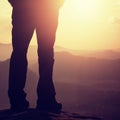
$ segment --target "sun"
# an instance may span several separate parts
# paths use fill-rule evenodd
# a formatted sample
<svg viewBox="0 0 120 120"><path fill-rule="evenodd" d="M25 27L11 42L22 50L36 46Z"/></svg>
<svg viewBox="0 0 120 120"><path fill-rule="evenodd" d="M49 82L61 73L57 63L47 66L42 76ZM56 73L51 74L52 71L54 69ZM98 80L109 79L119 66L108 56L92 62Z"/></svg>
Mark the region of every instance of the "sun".
<svg viewBox="0 0 120 120"><path fill-rule="evenodd" d="M85 15L89 15L95 13L95 12L97 8L97 4L96 0L81 0L80 7L78 7L83 14ZM75 2L78 3L76 2L80 0L78 0Z"/></svg>
<svg viewBox="0 0 120 120"><path fill-rule="evenodd" d="M66 18L66 24L71 21L74 23L72 24L77 24L83 22L84 20L84 23L90 23L88 24L94 23L101 19L101 17L103 17L105 15L106 7L105 3L107 3L103 0L65 0L65 3L61 11L62 11L61 14L62 20L65 20Z"/></svg>
<svg viewBox="0 0 120 120"><path fill-rule="evenodd" d="M91 18L95 16L96 16L97 11L99 2L97 1L99 0L75 0L71 2L73 2L73 6L72 4L74 11L76 11L77 14L81 15L81 17L88 18L90 19Z"/></svg>
<svg viewBox="0 0 120 120"><path fill-rule="evenodd" d="M63 12L64 10L63 14L67 14L63 17L70 16L73 18L71 19L77 18L75 19L86 21L90 21L90 22L94 20L98 19L99 16L104 14L104 10L103 12L104 8L103 7L105 2L102 2L105 0L65 0L65 4L63 8L64 9Z"/></svg>
<svg viewBox="0 0 120 120"><path fill-rule="evenodd" d="M107 36L108 23L107 25L108 18L111 13L111 6L112 4L108 1L110 0L65 0L65 3L61 9L59 19L59 26L57 32L56 39L56 44L58 44L67 48L76 49L94 49L103 48L104 45L106 48L106 44L107 42L105 41L107 37L106 34Z"/></svg>

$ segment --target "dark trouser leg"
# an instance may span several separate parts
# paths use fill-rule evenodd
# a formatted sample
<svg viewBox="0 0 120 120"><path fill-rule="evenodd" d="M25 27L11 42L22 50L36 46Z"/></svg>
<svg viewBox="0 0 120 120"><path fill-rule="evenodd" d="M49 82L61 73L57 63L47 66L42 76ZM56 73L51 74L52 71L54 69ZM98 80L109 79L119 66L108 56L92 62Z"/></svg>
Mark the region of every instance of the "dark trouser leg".
<svg viewBox="0 0 120 120"><path fill-rule="evenodd" d="M54 56L51 56L51 58L49 58L45 50L43 54L42 52L40 55L42 57L39 57L39 72L40 76L37 89L38 97L38 98L42 103L42 101L44 102L48 102L46 101L54 98L56 93L55 94L55 90L52 77L53 71L53 67L54 61L52 57ZM52 50L51 51L52 53ZM45 53L45 56L44 54Z"/></svg>
<svg viewBox="0 0 120 120"><path fill-rule="evenodd" d="M55 38L56 31L58 23L58 12L57 10L55 14L55 12L48 8L50 10L45 9L44 12L42 10L42 14L45 15L41 17L38 24L36 29L38 42L38 50L39 72L40 76L37 89L38 99L37 104L39 105L41 103L47 103L51 101L55 100L55 90L52 77L53 72L54 56L54 49L53 49Z"/></svg>
<svg viewBox="0 0 120 120"><path fill-rule="evenodd" d="M13 50L10 61L9 78L9 83L8 94L10 101L11 107L17 107L28 106L28 103L25 98L26 98L26 93L24 91L25 84L26 80L27 66L27 59L26 57L27 51L29 44L31 38L34 30L33 24L29 23L30 19L27 12L25 13L24 7L20 7L22 8L13 8L12 23L13 27L12 32L12 42Z"/></svg>

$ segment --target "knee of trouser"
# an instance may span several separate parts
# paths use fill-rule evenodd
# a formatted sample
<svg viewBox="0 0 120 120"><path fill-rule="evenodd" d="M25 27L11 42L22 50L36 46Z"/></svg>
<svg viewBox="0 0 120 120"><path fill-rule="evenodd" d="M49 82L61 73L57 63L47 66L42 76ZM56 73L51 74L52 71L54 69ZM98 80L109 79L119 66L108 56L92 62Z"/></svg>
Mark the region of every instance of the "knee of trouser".
<svg viewBox="0 0 120 120"><path fill-rule="evenodd" d="M52 49L48 49L42 50L44 49L40 50L42 49L38 49L38 56L39 60L46 61L52 60L53 62L54 56L54 52L53 47Z"/></svg>
<svg viewBox="0 0 120 120"><path fill-rule="evenodd" d="M14 51L13 49L12 54L11 56L16 59L26 60L27 58L27 53L23 51L15 50Z"/></svg>

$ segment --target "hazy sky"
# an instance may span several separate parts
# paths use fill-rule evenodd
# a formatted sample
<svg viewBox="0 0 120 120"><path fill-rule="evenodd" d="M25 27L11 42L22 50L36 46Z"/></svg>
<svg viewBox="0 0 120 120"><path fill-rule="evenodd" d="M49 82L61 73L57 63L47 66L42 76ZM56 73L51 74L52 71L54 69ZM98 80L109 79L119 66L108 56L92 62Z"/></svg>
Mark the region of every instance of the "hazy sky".
<svg viewBox="0 0 120 120"><path fill-rule="evenodd" d="M63 7L61 8L59 18L59 24L56 36L56 45L59 45L67 48L74 49L86 49L90 50L97 49L107 49L120 48L120 39L119 41L120 35L120 0L66 0L66 1ZM0 17L0 43L11 43L11 15L12 9L7 0L0 0L0 12L1 10ZM32 41L32 45L36 43L36 39L37 38L33 37Z"/></svg>

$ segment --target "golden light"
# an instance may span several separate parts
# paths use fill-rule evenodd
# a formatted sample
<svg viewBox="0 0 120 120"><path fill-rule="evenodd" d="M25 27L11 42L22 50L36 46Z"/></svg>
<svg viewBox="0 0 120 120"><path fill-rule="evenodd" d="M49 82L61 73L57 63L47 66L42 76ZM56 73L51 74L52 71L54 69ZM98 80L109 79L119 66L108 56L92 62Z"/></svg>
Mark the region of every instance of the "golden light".
<svg viewBox="0 0 120 120"><path fill-rule="evenodd" d="M95 49L96 49L116 48L120 46L120 40L119 42L120 35L119 33L120 29L118 24L113 25L115 24L107 21L110 21L111 16L113 16L112 19L115 18L120 18L120 11L119 0L65 0L65 4L61 7L59 17L59 23L56 36L56 45L66 47L64 48L77 49L90 49L88 50ZM0 15L0 26L1 24L0 31L1 34L0 39L0 43L11 43L11 32L12 28L11 23L11 16L12 8L8 2L7 0L3 1L1 0L0 2L1 8L0 6L0 11L2 11ZM31 44L37 44L36 41L36 35L34 34L32 39ZM61 0L56 0L58 1L63 1ZM57 3L60 4L59 2Z"/></svg>
<svg viewBox="0 0 120 120"><path fill-rule="evenodd" d="M80 14L83 16L81 17L93 17L96 13L98 5L98 0L74 0L73 4L73 8Z"/></svg>
<svg viewBox="0 0 120 120"><path fill-rule="evenodd" d="M97 49L106 48L106 44L109 43L109 38L107 35L109 34L107 22L110 14L112 2L111 2L108 0L66 0L65 3L60 12L60 22L57 34L57 37L56 44L58 44L65 47L73 49Z"/></svg>

